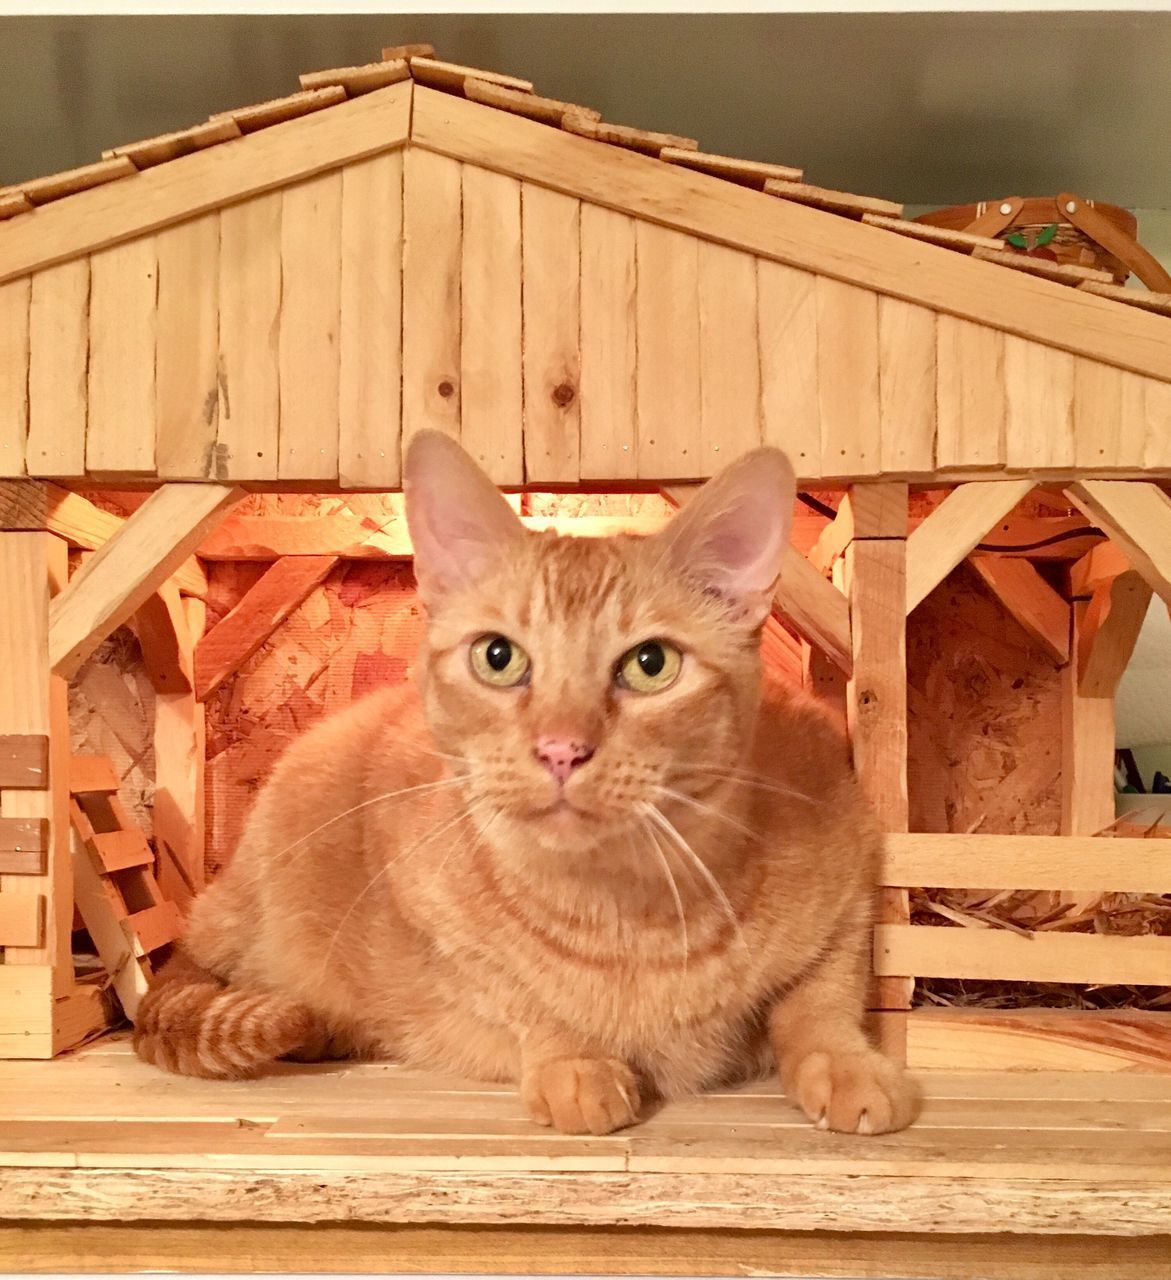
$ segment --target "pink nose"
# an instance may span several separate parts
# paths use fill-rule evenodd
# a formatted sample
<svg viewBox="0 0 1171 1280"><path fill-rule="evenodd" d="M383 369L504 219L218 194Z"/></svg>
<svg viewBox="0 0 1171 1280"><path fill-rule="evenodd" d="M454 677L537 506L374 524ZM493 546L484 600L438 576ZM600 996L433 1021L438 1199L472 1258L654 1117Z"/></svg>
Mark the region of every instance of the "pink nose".
<svg viewBox="0 0 1171 1280"><path fill-rule="evenodd" d="M541 737L537 742L534 752L537 758L548 770L560 785L564 785L573 770L587 762L594 755L594 748L578 741L554 737Z"/></svg>

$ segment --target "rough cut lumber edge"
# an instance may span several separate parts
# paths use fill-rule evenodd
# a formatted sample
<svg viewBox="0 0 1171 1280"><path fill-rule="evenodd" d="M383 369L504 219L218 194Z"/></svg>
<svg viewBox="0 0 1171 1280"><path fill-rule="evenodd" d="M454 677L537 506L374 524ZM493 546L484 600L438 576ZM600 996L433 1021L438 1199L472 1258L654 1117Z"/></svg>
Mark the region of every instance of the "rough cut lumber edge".
<svg viewBox="0 0 1171 1280"><path fill-rule="evenodd" d="M1001 248L991 249L976 247L973 251L973 257L1000 265L1013 270L1021 271L1061 283L1079 285L1084 282L1103 284L1111 283L1114 279L1110 272L1069 263L1061 263L1032 257Z"/></svg>
<svg viewBox="0 0 1171 1280"><path fill-rule="evenodd" d="M212 122L227 119L233 120L243 133L256 132L344 102L346 98L345 90L335 84L324 88L305 91L245 107L217 113L208 118Z"/></svg>
<svg viewBox="0 0 1171 1280"><path fill-rule="evenodd" d="M956 928L902 924L878 924L875 929L875 971L878 975L912 973L918 976L1023 981L1149 985L1166 986L1171 966L1171 937L1141 935L1129 936L1049 932L1021 936L1003 928Z"/></svg>
<svg viewBox="0 0 1171 1280"><path fill-rule="evenodd" d="M18 214L31 211L34 207L23 193L15 189L0 190L0 220L8 219Z"/></svg>
<svg viewBox="0 0 1171 1280"><path fill-rule="evenodd" d="M1064 665L1070 658L1069 615L1068 606L1027 559L1001 557L991 554L972 555L969 562L988 588L1028 634L1057 665Z"/></svg>
<svg viewBox="0 0 1171 1280"><path fill-rule="evenodd" d="M220 1222L298 1221L309 1222L541 1224L616 1222L638 1227L782 1229L808 1231L881 1231L984 1232L991 1221L1015 1243L1019 1232L1038 1232L1046 1239L1065 1231L1117 1237L1165 1234L1171 1207L1171 1191L1164 1177L1107 1181L1098 1167L1064 1179L987 1177L974 1168L962 1176L909 1177L805 1172L799 1176L733 1172L399 1172L320 1169L282 1172L230 1168L152 1170L86 1166L71 1168L9 1168L0 1182L0 1220L190 1221L192 1204L198 1205L202 1220Z"/></svg>
<svg viewBox="0 0 1171 1280"><path fill-rule="evenodd" d="M27 277L0 285L0 476L18 477L25 475L29 413L30 321L31 280Z"/></svg>
<svg viewBox="0 0 1171 1280"><path fill-rule="evenodd" d="M571 112L564 114L561 127L564 131L614 146L633 150L657 157L666 146L677 150L697 150L698 142L694 139L612 123L593 118L592 114Z"/></svg>
<svg viewBox="0 0 1171 1280"><path fill-rule="evenodd" d="M1146 292L1121 286L1088 281L1079 285L1080 289L1089 293L1153 312L1163 316L1171 316L1171 293L1157 292Z"/></svg>
<svg viewBox="0 0 1171 1280"><path fill-rule="evenodd" d="M1171 1016L1165 1013L1127 1010L1097 1011L1034 1009L1004 1010L972 1009L914 1009L906 1018L909 1067L914 1070L938 1071L968 1070L1118 1072L1171 1072Z"/></svg>
<svg viewBox="0 0 1171 1280"><path fill-rule="evenodd" d="M298 608L315 588L322 582L338 561L337 556L286 556L275 562L222 620L200 639L195 648L195 677L196 695L201 702L205 701L255 653L290 614Z"/></svg>
<svg viewBox="0 0 1171 1280"><path fill-rule="evenodd" d="M241 131L233 119L210 120L187 129L116 147L102 153L104 159L126 156L139 171L241 136Z"/></svg>
<svg viewBox="0 0 1171 1280"><path fill-rule="evenodd" d="M898 833L888 835L880 882L889 886L980 889L1067 890L1165 895L1171 887L1171 840L1120 837Z"/></svg>
<svg viewBox="0 0 1171 1280"><path fill-rule="evenodd" d="M993 238L873 213L864 213L861 218L864 223L915 239L968 253L977 248L982 248L1000 251L1003 247L1001 241Z"/></svg>
<svg viewBox="0 0 1171 1280"><path fill-rule="evenodd" d="M464 93L468 99L538 121L545 124L560 127L566 114L570 112L581 118L601 120L601 113L596 110L514 89L480 79L469 78L464 81Z"/></svg>
<svg viewBox="0 0 1171 1280"><path fill-rule="evenodd" d="M565 132L554 133L532 122L416 85L410 137L415 145L523 178L638 216L797 266L1158 378L1171 382L1171 348L1160 318L1120 310L1104 300L1019 273L1010 274L953 253L938 253L874 227L828 219L791 201L762 201L758 193L675 165L656 164L624 150L603 151Z"/></svg>
<svg viewBox="0 0 1171 1280"><path fill-rule="evenodd" d="M411 76L420 83L450 90L462 91L465 81L469 78L526 93L532 92L533 84L529 81L501 73L446 62L423 56L410 56L409 61Z"/></svg>
<svg viewBox="0 0 1171 1280"><path fill-rule="evenodd" d="M52 175L24 182L19 187L22 194L35 206L40 206L77 193L135 174L135 167L129 158L118 156L113 158Z"/></svg>
<svg viewBox="0 0 1171 1280"><path fill-rule="evenodd" d="M1155 484L1146 482L1088 480L1074 483L1064 491L1066 496L1091 522L1100 527L1120 546L1133 566L1163 600L1171 604L1171 499Z"/></svg>
<svg viewBox="0 0 1171 1280"><path fill-rule="evenodd" d="M125 186L116 183L72 197L67 201L38 211L36 218L20 219L0 228L0 281L121 242L171 224L403 144L408 137L413 85L404 82L298 120L279 124L251 136L184 157L141 173Z"/></svg>
<svg viewBox="0 0 1171 1280"><path fill-rule="evenodd" d="M804 172L799 168L771 163L754 161L674 147L663 147L659 154L660 160L679 165L758 189L763 189L764 181L774 179L800 183Z"/></svg>
<svg viewBox="0 0 1171 1280"><path fill-rule="evenodd" d="M990 529L1019 503L1035 486L1031 479L998 481L974 481L957 486L931 514L909 536L907 546L907 589L906 612L911 613L957 564L966 558Z"/></svg>
<svg viewBox="0 0 1171 1280"><path fill-rule="evenodd" d="M1171 1249L1171 1236L1102 1239L1080 1235L870 1233L630 1229L605 1224L555 1228L513 1224L476 1229L429 1225L372 1227L360 1221L327 1224L239 1223L228 1232L216 1223L8 1223L0 1226L0 1254L11 1272L69 1274L150 1271L251 1273L260 1263L281 1273L332 1266L349 1274L526 1274L538 1259L543 1272L565 1275L833 1276L898 1274L908 1280L934 1280L981 1274L1003 1280L1019 1280L1049 1274L1068 1280L1154 1280Z"/></svg>
<svg viewBox="0 0 1171 1280"><path fill-rule="evenodd" d="M126 522L124 526L92 558L50 605L49 660L53 672L70 677L108 634L128 619L198 545L223 513L242 496L242 491L232 487L178 483L161 486Z"/></svg>
<svg viewBox="0 0 1171 1280"><path fill-rule="evenodd" d="M66 540L71 546L86 550L97 550L124 526L125 519L99 508L79 494L45 481L0 481L0 529L28 531L48 531ZM208 585L205 572L193 558L177 567L174 575L177 585L187 594L202 596L206 594Z"/></svg>
<svg viewBox="0 0 1171 1280"><path fill-rule="evenodd" d="M395 84L410 78L410 71L405 57L361 65L304 73L299 78L302 89L310 90L340 85L352 97Z"/></svg>
<svg viewBox="0 0 1171 1280"><path fill-rule="evenodd" d="M859 218L868 213L901 219L904 206L895 202L823 188L801 182L794 182L773 178L765 181L763 190L769 195L837 213L843 213Z"/></svg>

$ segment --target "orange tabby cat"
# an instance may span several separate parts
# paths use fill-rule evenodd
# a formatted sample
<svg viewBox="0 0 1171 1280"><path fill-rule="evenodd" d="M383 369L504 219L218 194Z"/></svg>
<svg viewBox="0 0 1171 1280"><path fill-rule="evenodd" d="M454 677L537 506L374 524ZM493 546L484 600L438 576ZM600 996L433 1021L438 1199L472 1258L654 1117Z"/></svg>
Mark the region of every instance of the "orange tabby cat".
<svg viewBox="0 0 1171 1280"><path fill-rule="evenodd" d="M779 451L755 450L716 478L657 536L575 539L526 531L496 489L452 440L430 431L414 436L406 462L407 513L429 625L418 663L418 690L378 692L308 733L291 748L262 792L233 862L195 905L183 949L143 1000L134 1042L143 1058L180 1073L229 1077L255 1074L279 1056L377 1055L493 1080L516 1080L532 1118L568 1132L604 1133L636 1121L647 1097L672 1098L756 1071L772 1047L787 1091L820 1127L870 1134L911 1122L916 1093L900 1069L868 1045L861 1028L879 832L851 776L846 747L811 701L762 684L758 641L787 544L795 478Z"/></svg>

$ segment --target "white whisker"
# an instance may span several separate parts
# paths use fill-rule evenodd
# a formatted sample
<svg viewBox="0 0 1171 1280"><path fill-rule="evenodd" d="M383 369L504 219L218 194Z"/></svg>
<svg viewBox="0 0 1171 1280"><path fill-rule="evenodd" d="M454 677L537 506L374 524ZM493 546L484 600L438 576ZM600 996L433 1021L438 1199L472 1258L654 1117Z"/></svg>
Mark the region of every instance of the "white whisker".
<svg viewBox="0 0 1171 1280"><path fill-rule="evenodd" d="M706 804L678 791L660 784L657 789L665 796L680 803L684 804L704 814L720 821L756 841L760 840L759 834L746 825L730 817L714 807Z"/></svg>
<svg viewBox="0 0 1171 1280"><path fill-rule="evenodd" d="M679 772L691 774L700 774L733 784L752 787L816 806L826 806L828 801L774 783L758 774L746 771L697 765L686 765Z"/></svg>

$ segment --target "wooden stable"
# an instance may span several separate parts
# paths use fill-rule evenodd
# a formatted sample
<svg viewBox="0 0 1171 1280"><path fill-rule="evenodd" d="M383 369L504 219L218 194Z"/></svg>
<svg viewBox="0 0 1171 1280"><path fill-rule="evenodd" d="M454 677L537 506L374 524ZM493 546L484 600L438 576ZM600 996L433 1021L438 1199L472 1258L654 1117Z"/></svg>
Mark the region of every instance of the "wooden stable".
<svg viewBox="0 0 1171 1280"><path fill-rule="evenodd" d="M1165 295L1117 289L1094 270L1021 258L980 237L904 221L899 205L811 186L797 169L703 154L693 140L606 123L590 109L539 97L527 81L438 62L425 47L400 47L372 66L309 74L293 97L225 113L183 132L119 148L85 169L0 190L0 948L0 1220L0 1256L89 1265L100 1220L105 1260L137 1250L135 1222L247 1222L268 1257L296 1223L400 1224L401 1261L430 1246L403 1224L484 1227L472 1266L504 1270L542 1237L559 1258L604 1225L745 1232L695 1247L712 1270L848 1275L897 1261L915 1275L1029 1275L1039 1259L1062 1258L1063 1274L1157 1275L1171 1253L1171 1011L911 1007L915 978L1171 987L1171 936L911 922L910 890L975 888L1063 893L1090 917L1101 894L1171 894L1171 843L1114 832L1113 697L1152 595L1171 598L1171 306ZM925 1074L928 1111L909 1133L864 1141L810 1131L770 1086L670 1108L639 1130L600 1140L535 1132L506 1091L381 1067L290 1068L262 1083L227 1085L168 1079L132 1061L123 1038L92 1039L110 1024L110 987L128 1012L205 875L207 708L340 564L410 559L398 490L403 443L425 425L458 436L535 525L554 519L577 534L654 530L668 504L615 514L619 493L662 494L675 506L727 460L764 441L790 453L806 496L765 640L767 658L822 695L848 726L858 772L890 835L875 948L874 1027L888 1049ZM909 831L907 618L965 563L1060 678L1060 835ZM67 686L121 627L133 629L152 696L153 848L117 796L108 765L73 754ZM600 495L590 513L551 517L530 511L533 491ZM627 1250L615 1234L597 1265L650 1270L648 1234ZM284 515L279 494L339 494L329 515ZM81 973L70 955L76 905L102 964ZM226 610L217 608L218 565L254 565ZM213 1234L164 1237L187 1257L226 1257ZM353 1243L354 1263L392 1258L384 1230L374 1256ZM502 1244L501 1224L554 1233Z"/></svg>

